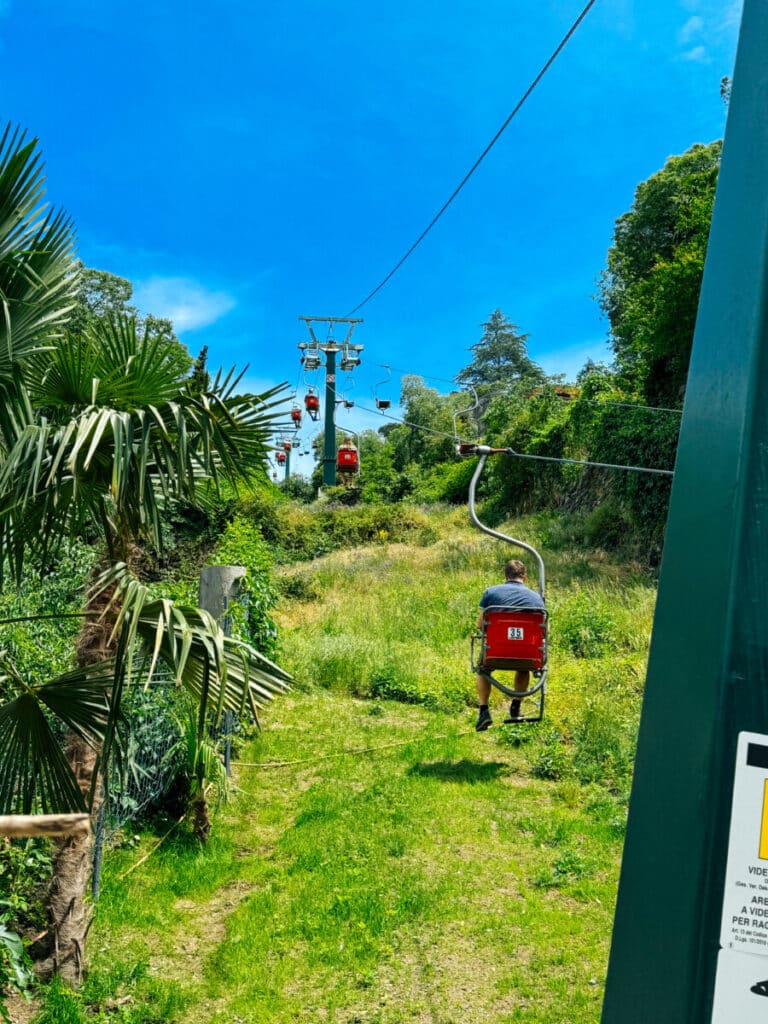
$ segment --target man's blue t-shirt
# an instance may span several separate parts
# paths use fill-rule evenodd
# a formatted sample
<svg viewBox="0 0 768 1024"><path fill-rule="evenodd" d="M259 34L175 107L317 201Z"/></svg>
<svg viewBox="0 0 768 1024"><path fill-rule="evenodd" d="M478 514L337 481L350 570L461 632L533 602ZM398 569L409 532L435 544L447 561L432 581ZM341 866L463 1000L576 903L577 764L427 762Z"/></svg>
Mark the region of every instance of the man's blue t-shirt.
<svg viewBox="0 0 768 1024"><path fill-rule="evenodd" d="M480 608L487 608L493 606L501 606L506 608L530 610L546 608L541 595L530 589L520 582L512 581L489 587L482 596L480 602Z"/></svg>

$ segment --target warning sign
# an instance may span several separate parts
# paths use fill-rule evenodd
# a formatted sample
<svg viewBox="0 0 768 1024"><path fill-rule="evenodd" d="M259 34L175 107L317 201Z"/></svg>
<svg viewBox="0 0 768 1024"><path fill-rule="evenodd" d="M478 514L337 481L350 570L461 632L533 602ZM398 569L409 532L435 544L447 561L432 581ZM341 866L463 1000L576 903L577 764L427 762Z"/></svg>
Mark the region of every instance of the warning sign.
<svg viewBox="0 0 768 1024"><path fill-rule="evenodd" d="M768 735L741 732L738 740L721 931L721 944L723 948L768 955Z"/></svg>
<svg viewBox="0 0 768 1024"><path fill-rule="evenodd" d="M738 738L720 940L721 948L718 958L713 1009L712 1024L732 1024L736 1021L768 1021L768 735L742 732Z"/></svg>

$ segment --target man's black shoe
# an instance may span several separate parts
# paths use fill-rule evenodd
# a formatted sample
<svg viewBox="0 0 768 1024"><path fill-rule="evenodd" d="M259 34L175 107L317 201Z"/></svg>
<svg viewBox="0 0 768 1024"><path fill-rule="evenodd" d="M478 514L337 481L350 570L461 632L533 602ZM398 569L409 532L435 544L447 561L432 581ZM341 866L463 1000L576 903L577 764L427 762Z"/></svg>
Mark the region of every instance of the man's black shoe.
<svg viewBox="0 0 768 1024"><path fill-rule="evenodd" d="M480 706L476 727L476 731L486 731L492 724L492 718L489 710L487 706Z"/></svg>
<svg viewBox="0 0 768 1024"><path fill-rule="evenodd" d="M509 717L504 720L504 724L509 724L517 722L522 719L521 708L521 699L513 699L510 705Z"/></svg>

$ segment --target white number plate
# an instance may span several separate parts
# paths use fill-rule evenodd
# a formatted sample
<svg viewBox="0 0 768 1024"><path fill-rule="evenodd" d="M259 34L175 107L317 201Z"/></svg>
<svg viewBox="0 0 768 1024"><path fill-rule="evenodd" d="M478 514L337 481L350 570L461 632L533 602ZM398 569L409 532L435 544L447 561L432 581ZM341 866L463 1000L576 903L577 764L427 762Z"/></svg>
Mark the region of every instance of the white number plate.
<svg viewBox="0 0 768 1024"><path fill-rule="evenodd" d="M524 640L524 629L521 627L508 627L507 632L507 640Z"/></svg>

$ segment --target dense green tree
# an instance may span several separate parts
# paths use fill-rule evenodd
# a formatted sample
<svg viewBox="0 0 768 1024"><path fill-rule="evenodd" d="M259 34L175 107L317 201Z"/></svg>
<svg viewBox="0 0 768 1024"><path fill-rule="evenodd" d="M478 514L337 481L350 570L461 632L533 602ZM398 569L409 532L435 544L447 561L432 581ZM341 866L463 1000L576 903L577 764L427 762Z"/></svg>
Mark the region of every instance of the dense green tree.
<svg viewBox="0 0 768 1024"><path fill-rule="evenodd" d="M611 339L624 386L642 395L650 404L680 405L684 392L705 257L721 151L721 142L694 146L683 155L670 158L663 169L638 186L632 208L616 221L614 236L600 284L600 302L611 324Z"/></svg>
<svg viewBox="0 0 768 1024"><path fill-rule="evenodd" d="M126 317L135 319L139 330L149 329L155 337L161 337L172 342L175 355L182 357L188 369L192 369L193 361L186 347L176 336L171 319L156 316L150 313L141 316L131 301L133 297L133 284L127 279L106 271L89 268L78 262L76 266L78 284L75 304L70 314L67 326L71 334L81 333L89 325L99 320L108 321ZM203 361L202 370L206 367Z"/></svg>
<svg viewBox="0 0 768 1024"><path fill-rule="evenodd" d="M519 333L519 327L507 319L500 309L496 309L483 325L483 334L479 341L468 350L473 354L472 362L458 373L456 379L458 383L472 386L477 389L509 386L521 381L532 384L543 382L545 374L527 355L527 343L528 335Z"/></svg>

